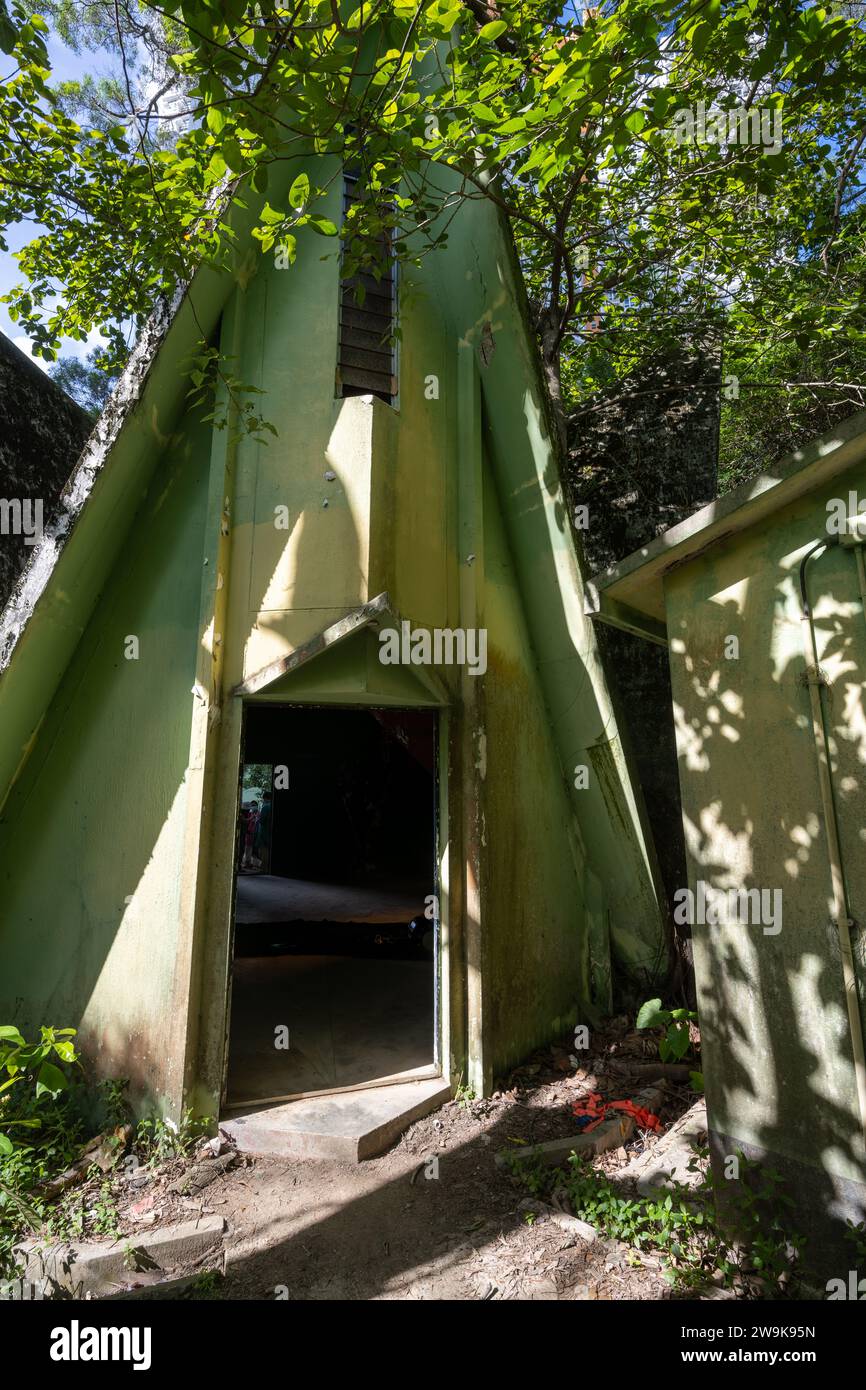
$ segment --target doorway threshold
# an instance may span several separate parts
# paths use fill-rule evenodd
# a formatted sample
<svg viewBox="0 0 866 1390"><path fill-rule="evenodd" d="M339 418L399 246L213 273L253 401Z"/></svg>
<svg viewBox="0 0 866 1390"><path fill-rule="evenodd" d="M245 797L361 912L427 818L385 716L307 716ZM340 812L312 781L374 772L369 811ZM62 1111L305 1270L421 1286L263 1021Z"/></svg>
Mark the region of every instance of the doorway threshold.
<svg viewBox="0 0 866 1390"><path fill-rule="evenodd" d="M220 1122L220 1130L243 1152L261 1156L325 1159L355 1164L384 1152L410 1124L437 1109L451 1098L450 1082L440 1076L336 1091L234 1115Z"/></svg>

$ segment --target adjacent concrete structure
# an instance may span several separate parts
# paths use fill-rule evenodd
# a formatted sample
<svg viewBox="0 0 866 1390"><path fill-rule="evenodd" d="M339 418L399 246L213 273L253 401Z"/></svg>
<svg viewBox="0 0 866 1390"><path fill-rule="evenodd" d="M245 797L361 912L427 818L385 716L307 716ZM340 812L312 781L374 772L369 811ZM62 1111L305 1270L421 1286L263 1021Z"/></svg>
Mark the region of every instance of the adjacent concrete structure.
<svg viewBox="0 0 866 1390"><path fill-rule="evenodd" d="M435 709L438 721L439 1056L444 1077L487 1092L495 1074L609 999L611 963L646 985L666 966L666 924L584 597L514 254L492 205L468 203L453 221L448 247L402 275L398 396L345 395L335 374L341 294L339 258L320 237L299 248L297 265L283 271L251 241L254 209L231 208L238 246L233 273L203 269L176 303L155 315L90 440L54 524L0 618L0 939L3 957L0 1016L29 1030L43 1022L79 1026L82 1043L104 1073L131 1077L134 1091L176 1117L187 1104L214 1115L224 1093L233 919L234 846L244 711L256 702ZM473 676L465 666L382 665L379 634L406 621L415 629L487 632L487 673ZM277 433L261 441L239 429L239 396L218 382L210 411L189 406L187 367L203 335L222 350L232 376L264 393L254 398ZM310 160L311 183L325 187L334 171ZM330 215L339 222L341 191L336 179ZM272 206L287 193L270 187Z"/></svg>
<svg viewBox="0 0 866 1390"><path fill-rule="evenodd" d="M93 425L87 413L4 335L0 332L0 604L5 602L30 558L41 529L56 517L60 496Z"/></svg>
<svg viewBox="0 0 866 1390"><path fill-rule="evenodd" d="M691 897L680 894L681 909L697 917L693 927L710 1135L716 1157L736 1152L773 1157L798 1202L791 1221L820 1247L833 1220L862 1219L866 1205L866 1069L863 1057L866 900L864 785L866 778L866 565L866 413L860 413L823 438L662 535L588 585L588 608L596 617L668 645Z"/></svg>

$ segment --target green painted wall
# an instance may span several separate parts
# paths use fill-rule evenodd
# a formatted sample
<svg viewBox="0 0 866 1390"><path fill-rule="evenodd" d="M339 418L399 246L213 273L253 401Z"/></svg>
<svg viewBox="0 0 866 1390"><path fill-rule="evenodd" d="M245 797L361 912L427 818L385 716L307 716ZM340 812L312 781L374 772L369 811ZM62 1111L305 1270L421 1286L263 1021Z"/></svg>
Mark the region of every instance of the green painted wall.
<svg viewBox="0 0 866 1390"><path fill-rule="evenodd" d="M808 546L826 534L827 500L857 490L866 498L866 466L860 467L670 573L666 585L670 657L691 888L700 879L719 888L756 887L782 891L782 928L777 934L765 934L761 926L728 925L695 927L695 950L707 1091L713 1129L726 1137L812 1166L825 1202L841 1198L846 1183L866 1180L838 943L832 916L831 887L811 719L798 586L798 564ZM866 921L866 869L864 817L866 630L853 553L837 546L810 562L808 572L820 661L832 685L824 707L832 740L833 780L852 915L859 922ZM864 933L854 932L862 1000L864 985ZM739 659L725 659L725 638L738 638Z"/></svg>
<svg viewBox="0 0 866 1390"><path fill-rule="evenodd" d="M664 971L667 943L660 905L658 870L651 847L641 828L642 797L629 775L592 626L584 612L582 564L570 523L537 358L526 323L525 294L514 254L493 207L478 201L455 221L449 244L453 254L453 291L444 301L462 351L477 354L488 324L493 353L479 371L490 453L505 528L537 661L542 693L568 791L571 816L594 872L603 880L608 905L611 946L623 972L645 983ZM588 788L575 789L573 773L578 765L591 768Z"/></svg>
<svg viewBox="0 0 866 1390"><path fill-rule="evenodd" d="M571 1020L577 1001L587 999L588 931L606 948L608 928L624 967L648 972L663 958L664 940L654 883L590 625L583 615L581 582L510 252L492 209L468 205L449 248L405 273L402 286L399 402L334 398L340 270L333 242L307 237L289 271L255 255L241 234L234 276L204 275L194 315L182 310L144 384L142 402L124 426L12 664L1 678L0 798L20 767L0 833L0 877L6 892L0 929L9 962L1 1004L26 1022L82 1023L105 1071L130 1075L178 1112L186 1096L212 1114L222 1080L231 942L232 856L242 715L233 687L384 590L415 627L489 626L491 673L478 683L452 667L438 673L451 714L447 757L451 1053L456 1071L465 1063L464 1030L483 1079ZM222 311L220 342L234 376L263 390L256 403L278 432L266 442L183 423L179 366L198 338L196 319ZM435 698L407 671L379 680L370 669L370 634L270 692L301 700ZM488 321L497 347L485 366L477 345ZM141 661L123 661L122 638L138 633ZM588 791L572 788L577 762L593 770ZM86 581L68 598L67 577ZM48 712L36 738L40 698Z"/></svg>
<svg viewBox="0 0 866 1390"><path fill-rule="evenodd" d="M532 646L490 466L484 462L485 622L488 632L488 673L485 691L485 779L484 824L488 894L485 921L486 1018L495 1069L499 1075L539 1045L584 1017L578 1006L589 998L589 944L585 905L582 896L583 855L577 845L564 780L546 713Z"/></svg>
<svg viewBox="0 0 866 1390"><path fill-rule="evenodd" d="M164 455L124 541L122 553L48 711L33 752L5 807L0 835L0 931L3 965L0 981L0 1015L31 1032L43 1023L79 1026L86 1053L105 1074L130 1077L134 1088L161 1097L177 1086L176 1061L167 1045L181 879L199 598L210 429L190 423ZM126 638L139 636L139 660L125 659Z"/></svg>

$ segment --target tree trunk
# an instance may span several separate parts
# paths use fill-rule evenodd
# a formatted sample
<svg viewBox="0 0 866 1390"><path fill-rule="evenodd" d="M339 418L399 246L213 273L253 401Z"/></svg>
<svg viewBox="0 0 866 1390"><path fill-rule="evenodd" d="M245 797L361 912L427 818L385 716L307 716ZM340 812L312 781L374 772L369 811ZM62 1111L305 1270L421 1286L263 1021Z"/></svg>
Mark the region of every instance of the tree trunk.
<svg viewBox="0 0 866 1390"><path fill-rule="evenodd" d="M550 402L556 441L563 461L567 455L567 419L562 395L561 374L559 321L555 307L548 306L540 314L538 328L542 357L542 364Z"/></svg>

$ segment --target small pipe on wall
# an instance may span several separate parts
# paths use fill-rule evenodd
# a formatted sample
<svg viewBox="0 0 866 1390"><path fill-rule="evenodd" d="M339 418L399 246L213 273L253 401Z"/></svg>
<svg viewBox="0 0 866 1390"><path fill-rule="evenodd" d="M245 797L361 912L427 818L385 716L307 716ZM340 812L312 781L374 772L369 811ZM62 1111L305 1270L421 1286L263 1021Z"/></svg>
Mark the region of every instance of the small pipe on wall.
<svg viewBox="0 0 866 1390"><path fill-rule="evenodd" d="M808 561L819 552L839 542L840 537L832 536L818 542L807 551L800 564L801 611L807 667L806 676L810 696L813 734L816 749L820 789L830 865L835 921L839 940L862 1135L866 1145L866 1057L855 966L849 929L853 924L848 911L848 900L841 854L838 823L833 792L827 737L820 691L827 682L820 670L816 640L807 590L806 575ZM862 552L858 547L857 554L860 591L866 615L866 573Z"/></svg>

